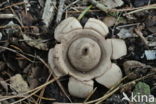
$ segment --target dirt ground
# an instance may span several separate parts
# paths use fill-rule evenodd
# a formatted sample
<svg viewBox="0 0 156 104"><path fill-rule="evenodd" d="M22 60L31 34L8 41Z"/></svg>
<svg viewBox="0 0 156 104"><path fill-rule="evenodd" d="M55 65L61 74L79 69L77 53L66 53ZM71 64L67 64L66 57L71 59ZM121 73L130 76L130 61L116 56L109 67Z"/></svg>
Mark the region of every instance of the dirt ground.
<svg viewBox="0 0 156 104"><path fill-rule="evenodd" d="M132 96L132 93L139 93L142 95L151 95L156 97L156 0L0 0L0 104L71 104L145 104L156 104L156 102L151 103L147 102L141 103L122 100L124 96L123 93L130 97ZM111 60L120 67L123 74L123 78L121 82L109 89L100 84L95 81L94 84L94 92L90 94L87 98L79 98L71 95L68 90L68 82L71 75L67 75L59 78L54 75L48 62L48 52L58 44L61 44L54 37L56 28L62 21L69 17L74 17L84 26L90 18L95 18L106 24L109 28L109 32L105 39L115 38L124 40L127 47L127 54L124 56L116 60ZM132 65L130 61L135 61Z"/></svg>

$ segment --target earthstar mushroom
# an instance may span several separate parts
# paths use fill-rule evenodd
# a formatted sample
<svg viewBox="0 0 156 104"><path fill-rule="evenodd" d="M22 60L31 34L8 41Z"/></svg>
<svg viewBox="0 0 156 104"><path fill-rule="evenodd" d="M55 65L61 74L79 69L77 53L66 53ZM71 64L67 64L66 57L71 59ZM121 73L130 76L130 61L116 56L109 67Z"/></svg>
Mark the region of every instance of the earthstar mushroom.
<svg viewBox="0 0 156 104"><path fill-rule="evenodd" d="M61 44L56 44L55 48L50 49L48 57L48 61L53 73L57 76L62 76L69 75L70 77L68 84L68 89L70 94L77 97L82 98L84 98L88 96L93 90L94 83L93 79L94 79L99 83L109 88L120 81L122 77L122 73L120 68L115 64L111 62L111 59L117 59L127 54L127 50L126 45L124 41L120 39L105 39L106 36L109 32L108 28L104 23L99 20L92 18L90 18L83 28L77 19L73 17L69 17L61 22L56 28L54 38Z"/></svg>

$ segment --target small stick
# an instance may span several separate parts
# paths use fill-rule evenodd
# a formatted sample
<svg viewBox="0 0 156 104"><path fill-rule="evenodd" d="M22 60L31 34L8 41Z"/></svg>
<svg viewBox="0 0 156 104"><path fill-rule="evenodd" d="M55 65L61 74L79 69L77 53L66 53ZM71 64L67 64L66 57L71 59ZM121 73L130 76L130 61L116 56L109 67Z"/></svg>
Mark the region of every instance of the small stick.
<svg viewBox="0 0 156 104"><path fill-rule="evenodd" d="M156 7L156 4L150 4L152 5L148 5L136 8L128 8L116 9L112 9L109 11L114 12L124 12L131 11L135 10L133 11L145 8Z"/></svg>
<svg viewBox="0 0 156 104"><path fill-rule="evenodd" d="M149 43L145 37L144 38L143 34L140 29L136 28L135 30L136 34L140 37L146 46L148 46L148 42Z"/></svg>
<svg viewBox="0 0 156 104"><path fill-rule="evenodd" d="M156 9L156 6L150 6L152 7L148 7L135 10L128 13L125 13L129 15L135 13L140 12L146 10L152 9Z"/></svg>
<svg viewBox="0 0 156 104"><path fill-rule="evenodd" d="M59 79L59 77L56 78L53 78L53 79L31 90L28 91L24 93L21 94L13 95L13 96L3 96L3 98L0 98L0 103L1 101L4 101L9 99L13 99L13 98L23 98L24 97L24 98L27 97L26 95L30 93L34 93L35 94L34 92L38 91L37 92L40 91L41 89L54 82ZM28 96L30 96L28 95ZM24 95L25 95L25 96ZM25 100L25 99L24 100Z"/></svg>
<svg viewBox="0 0 156 104"><path fill-rule="evenodd" d="M149 78L151 76L155 75L155 73L151 73L153 74L149 74L140 78L137 79L129 82L123 85L121 85L116 88L112 91L104 96L100 98L100 100L96 103L94 104L101 104L101 102L105 101L107 98L114 94L115 92L124 87L127 85L129 85L137 82L141 80ZM109 94L110 96L108 96Z"/></svg>
<svg viewBox="0 0 156 104"><path fill-rule="evenodd" d="M39 99L37 99L38 104L40 104L42 100L43 99L39 98L42 96L44 95L45 89L46 88L43 88L40 93L39 96L41 96L37 98ZM51 71L46 81L47 83L49 81L52 75L52 73ZM41 59L40 61L44 64L45 66L46 62L45 64L44 60ZM40 59L40 57L38 58ZM44 98L44 100L45 100L45 99ZM43 62L42 62L42 61L43 61Z"/></svg>
<svg viewBox="0 0 156 104"><path fill-rule="evenodd" d="M122 84L118 86L112 90L108 93L107 93L103 96L99 98L88 102L82 103L61 103L55 102L52 104L103 104L100 102L102 102L111 96L120 89L128 85L132 84L141 80L147 79L148 78L156 74L154 73L150 74L149 74L140 78L136 79L125 84ZM127 78L126 77L124 78L123 79L123 80Z"/></svg>
<svg viewBox="0 0 156 104"><path fill-rule="evenodd" d="M97 90L97 86L89 95L85 100L84 103L88 101L95 92Z"/></svg>
<svg viewBox="0 0 156 104"><path fill-rule="evenodd" d="M18 23L22 26L23 26L22 22L20 21L18 17L14 14L0 14L0 19L16 19Z"/></svg>
<svg viewBox="0 0 156 104"><path fill-rule="evenodd" d="M80 1L81 0L77 0L73 2L67 6L64 10L65 11L66 10L73 5Z"/></svg>
<svg viewBox="0 0 156 104"><path fill-rule="evenodd" d="M78 18L79 21L83 18L86 13L94 6L91 5L89 6L82 12Z"/></svg>
<svg viewBox="0 0 156 104"><path fill-rule="evenodd" d="M118 26L117 25L116 29L119 29L127 27L136 26L140 25L140 23L132 23L134 24L129 24Z"/></svg>
<svg viewBox="0 0 156 104"><path fill-rule="evenodd" d="M70 102L72 102L72 101L68 94L67 93L59 80L56 81L56 82L60 88L62 92L63 92ZM41 58L38 56L37 59L39 59L45 66L46 67L48 68L49 72L52 72L53 77L56 78L57 78L55 74L54 75L54 71L53 73L52 70L50 66Z"/></svg>
<svg viewBox="0 0 156 104"><path fill-rule="evenodd" d="M17 17L13 14L0 14L0 19L11 19Z"/></svg>
<svg viewBox="0 0 156 104"><path fill-rule="evenodd" d="M50 27L49 26L51 22L54 18L56 6L56 0L46 0L44 10L42 16L43 21L46 25L46 27Z"/></svg>
<svg viewBox="0 0 156 104"><path fill-rule="evenodd" d="M60 0L59 4L58 13L57 14L56 23L59 23L61 21L63 13L64 13L64 8L63 8L66 0Z"/></svg>
<svg viewBox="0 0 156 104"><path fill-rule="evenodd" d="M27 4L24 2L18 2L20 3L15 3L13 4L0 9L0 11L7 9L11 7L20 5Z"/></svg>
<svg viewBox="0 0 156 104"><path fill-rule="evenodd" d="M83 11L79 10L81 11L74 11L72 10L67 12L73 14L77 13L81 13ZM102 10L90 10L87 12L100 12Z"/></svg>
<svg viewBox="0 0 156 104"><path fill-rule="evenodd" d="M25 59L26 59L31 62L33 63L33 61L26 56L18 52L17 51L7 47L0 46L0 49L4 49L10 51L19 55Z"/></svg>

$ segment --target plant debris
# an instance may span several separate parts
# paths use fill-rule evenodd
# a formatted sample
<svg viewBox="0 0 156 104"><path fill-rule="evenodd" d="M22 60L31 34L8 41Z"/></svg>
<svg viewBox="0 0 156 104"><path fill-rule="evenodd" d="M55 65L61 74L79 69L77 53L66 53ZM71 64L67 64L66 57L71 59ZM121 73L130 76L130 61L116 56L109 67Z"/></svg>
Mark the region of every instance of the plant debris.
<svg viewBox="0 0 156 104"><path fill-rule="evenodd" d="M26 42L28 44L31 46L41 50L48 50L47 44L46 43L45 44L43 40L39 39L33 39L28 36L24 34L23 33L23 38Z"/></svg>
<svg viewBox="0 0 156 104"><path fill-rule="evenodd" d="M156 50L145 50L145 55L147 60L155 60L156 58Z"/></svg>
<svg viewBox="0 0 156 104"><path fill-rule="evenodd" d="M56 0L51 1L53 0L46 0L44 9L42 17L43 21L46 25L48 28L53 19L55 14L56 4Z"/></svg>
<svg viewBox="0 0 156 104"><path fill-rule="evenodd" d="M120 37L118 38L124 39L128 38L137 37L137 35L133 32L133 28L129 28L129 29L122 28L121 30L120 28L120 31L117 35Z"/></svg>
<svg viewBox="0 0 156 104"><path fill-rule="evenodd" d="M29 89L27 82L23 80L22 76L19 74L16 75L11 77L10 80L10 86L13 91L13 93L14 91L16 95L16 92L20 94L21 94L30 90Z"/></svg>
<svg viewBox="0 0 156 104"><path fill-rule="evenodd" d="M121 0L101 0L100 2L104 5L110 9L111 8L113 8L118 7L123 5L125 3Z"/></svg>
<svg viewBox="0 0 156 104"><path fill-rule="evenodd" d="M145 94L144 91L156 97L156 28L156 0L1 0L0 3L0 104L54 104L123 104L136 103L122 100L125 95L131 97L132 93L136 91L136 93Z"/></svg>

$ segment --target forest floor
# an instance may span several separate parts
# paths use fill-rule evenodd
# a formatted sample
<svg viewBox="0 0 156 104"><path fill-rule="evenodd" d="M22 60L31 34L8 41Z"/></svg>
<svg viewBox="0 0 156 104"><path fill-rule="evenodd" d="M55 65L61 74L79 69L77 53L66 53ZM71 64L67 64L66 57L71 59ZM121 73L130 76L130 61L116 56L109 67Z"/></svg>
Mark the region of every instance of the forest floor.
<svg viewBox="0 0 156 104"><path fill-rule="evenodd" d="M140 93L140 95L151 95L156 97L156 0L86 0L0 0L0 104L68 104L72 103L79 104L144 104L122 100L125 94L130 98L132 93ZM124 77L122 81L111 89L108 89L95 82L94 88L95 88L94 92L86 99L82 99L71 96L68 91L68 84L69 76L58 78L53 75L48 63L48 51L58 43L54 38L54 32L56 27L67 17L74 17L78 19L83 26L89 18L95 18L102 21L104 23L109 27L109 33L107 38L115 38L122 39L126 42L127 50L127 55L117 60L112 60L120 66ZM134 64L128 66L124 66L126 61L134 60ZM154 103L148 103L145 104L156 104Z"/></svg>

